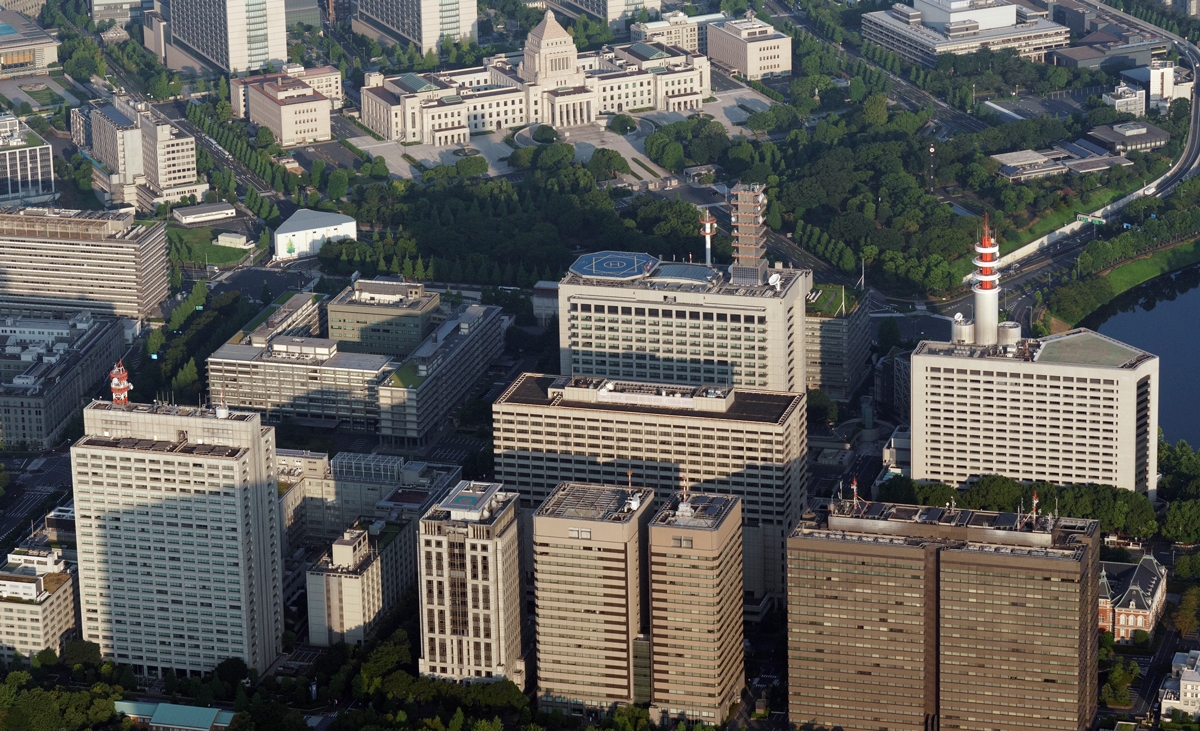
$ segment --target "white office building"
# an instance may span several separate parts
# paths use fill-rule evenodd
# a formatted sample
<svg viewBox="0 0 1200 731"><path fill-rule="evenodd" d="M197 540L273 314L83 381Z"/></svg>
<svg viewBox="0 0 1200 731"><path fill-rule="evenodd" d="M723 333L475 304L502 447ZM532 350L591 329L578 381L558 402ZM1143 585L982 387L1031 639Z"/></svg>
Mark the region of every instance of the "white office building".
<svg viewBox="0 0 1200 731"><path fill-rule="evenodd" d="M241 73L258 70L272 63L278 68L287 58L287 38L285 14L285 0L191 0L181 3L172 3L170 9L170 41L198 60L208 63L226 73Z"/></svg>
<svg viewBox="0 0 1200 731"><path fill-rule="evenodd" d="M102 656L154 677L169 671L208 672L226 658L237 657L262 674L278 657L283 629L280 543L274 430L263 426L258 414L203 408L94 401L83 410L85 435L70 449L77 525L83 639L99 644Z"/></svg>
<svg viewBox="0 0 1200 731"><path fill-rule="evenodd" d="M709 26L729 20L729 16L723 12L690 16L680 10L663 14L661 20L635 23L630 27L631 41L654 41L707 55Z"/></svg>
<svg viewBox="0 0 1200 731"><path fill-rule="evenodd" d="M273 233L275 260L286 260L316 256L325 242L333 240L352 239L357 238L357 225L355 219L341 214L305 209L298 209Z"/></svg>
<svg viewBox="0 0 1200 731"><path fill-rule="evenodd" d="M478 5L471 0L359 0L357 17L351 22L355 31L392 44L399 43L405 46L413 42L422 53L438 49L444 38L456 42L478 37Z"/></svg>

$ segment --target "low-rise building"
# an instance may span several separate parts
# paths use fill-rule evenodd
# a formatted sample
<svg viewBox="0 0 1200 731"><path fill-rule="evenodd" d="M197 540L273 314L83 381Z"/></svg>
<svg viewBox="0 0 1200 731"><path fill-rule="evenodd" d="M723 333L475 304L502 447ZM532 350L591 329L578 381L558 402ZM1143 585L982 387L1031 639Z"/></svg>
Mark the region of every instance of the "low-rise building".
<svg viewBox="0 0 1200 731"><path fill-rule="evenodd" d="M579 54L572 38L548 10L546 17L530 34L523 52L486 58L484 66L427 74L410 73L384 78L382 74L367 74L362 93L362 122L387 140L445 145L468 141L471 134L533 124L547 124L557 128L597 124L601 114L641 110L682 111L699 109L712 84L706 56L657 42L640 42Z"/></svg>
<svg viewBox="0 0 1200 731"><path fill-rule="evenodd" d="M235 77L229 83L232 112L235 118L246 118L249 112L249 88L255 84L285 80L298 80L309 86L312 90L328 99L332 109L341 109L344 97L341 72L334 66L306 68L298 64L284 64L281 72Z"/></svg>
<svg viewBox="0 0 1200 731"><path fill-rule="evenodd" d="M18 552L8 556L7 562L0 570L0 625L4 629L0 642L0 655L6 663L12 663L17 654L27 659L46 648L61 653L63 643L73 638L77 630L75 603L75 576L58 559L46 557L45 565L38 565L36 559L28 562L29 556Z"/></svg>
<svg viewBox="0 0 1200 731"><path fill-rule="evenodd" d="M193 205L174 208L171 213L173 218L178 222L184 225L198 224L233 218L237 217L237 210L233 205L224 202Z"/></svg>
<svg viewBox="0 0 1200 731"><path fill-rule="evenodd" d="M432 332L440 312L440 294L427 291L420 282L407 282L400 278L378 276L373 279L359 279L336 296L326 306L329 337L338 341L341 348L346 351L386 354L401 358L408 356Z"/></svg>
<svg viewBox="0 0 1200 731"><path fill-rule="evenodd" d="M526 683L526 662L522 653L521 620L522 603L519 576L519 527L516 492L504 491L504 484L461 481L420 519L418 550L422 554L419 597L421 633L419 671L425 675L462 682L490 682L507 678L523 691Z"/></svg>
<svg viewBox="0 0 1200 731"><path fill-rule="evenodd" d="M791 37L777 30L770 24L755 18L753 11L747 11L746 18L711 24L708 28L708 41L707 56L714 62L752 81L775 76L790 76L792 71Z"/></svg>
<svg viewBox="0 0 1200 731"><path fill-rule="evenodd" d="M1165 113L1169 109L1171 102L1177 99L1191 100L1195 80L1192 70L1184 66L1177 66L1170 60L1153 60L1150 64L1121 71L1122 82L1144 92L1144 106L1138 116L1151 109L1156 109Z"/></svg>
<svg viewBox="0 0 1200 731"><path fill-rule="evenodd" d="M1171 676L1165 680L1159 692L1160 712L1164 718L1169 718L1176 709L1192 720L1200 715L1200 673L1197 668L1200 661L1200 650L1190 650L1192 651L1175 653L1172 662Z"/></svg>
<svg viewBox="0 0 1200 731"><path fill-rule="evenodd" d="M232 724L235 712L214 708L162 703L126 701L122 700L114 702L114 710L129 717L137 728L152 731L224 731Z"/></svg>
<svg viewBox="0 0 1200 731"><path fill-rule="evenodd" d="M53 35L40 27L31 19L12 9L11 5L0 11L0 66L7 77L44 73L50 65L58 62L58 47L62 44Z"/></svg>
<svg viewBox="0 0 1200 731"><path fill-rule="evenodd" d="M399 554L406 552L413 554L415 549L411 536L406 534L402 526L379 520L349 528L307 572L307 588L309 643L320 648L337 644L362 645L369 637L386 611L400 600L402 582L411 587L412 581L404 582L400 573L402 566L413 566L411 555L406 562Z"/></svg>
<svg viewBox="0 0 1200 731"><path fill-rule="evenodd" d="M1139 117L1144 115L1146 110L1146 93L1144 89L1133 87L1122 81L1113 90L1102 95L1102 99L1105 104L1113 107L1115 111L1122 113L1128 113Z"/></svg>
<svg viewBox="0 0 1200 731"><path fill-rule="evenodd" d="M681 11L663 13L661 20L635 23L630 26L630 36L633 41L654 41L681 48L687 51L708 55L708 36L709 26L729 20L730 16L723 12L691 16Z"/></svg>
<svg viewBox="0 0 1200 731"><path fill-rule="evenodd" d="M1074 142L1060 141L1047 150L1039 151L1027 150L991 155L990 157L1000 163L999 175L1015 183L1056 175L1075 174L1085 174L1105 171L1118 166L1132 166L1133 162L1123 156L1110 154L1107 149L1082 138Z"/></svg>
<svg viewBox="0 0 1200 731"><path fill-rule="evenodd" d="M17 201L28 204L48 202L56 198L52 160L54 153L47 143L23 125L12 114L1 114L0 119L0 201Z"/></svg>
<svg viewBox="0 0 1200 731"><path fill-rule="evenodd" d="M331 104L329 100L300 79L282 78L276 80L247 84L248 114L251 122L269 128L274 134L276 142L283 147L331 140L330 117Z"/></svg>
<svg viewBox="0 0 1200 731"><path fill-rule="evenodd" d="M39 450L49 449L57 445L70 421L77 415L82 401L106 375L125 349L125 321L118 318L100 318L84 312L67 319L38 319L16 316L0 319L0 424L0 439L6 447Z"/></svg>
<svg viewBox="0 0 1200 731"><path fill-rule="evenodd" d="M1132 642L1135 632L1141 630L1151 634L1162 615L1166 600L1167 570L1151 555L1146 555L1136 564L1101 562L1099 594L1099 630L1112 632L1115 641L1123 644Z"/></svg>
<svg viewBox="0 0 1200 731"><path fill-rule="evenodd" d="M357 225L355 219L341 214L305 209L299 209L280 225L273 235L274 255L275 260L286 260L316 256L325 242L333 240L355 239L357 235Z"/></svg>
<svg viewBox="0 0 1200 731"><path fill-rule="evenodd" d="M820 389L833 400L848 401L868 375L870 368L868 358L871 341L869 303L860 291L840 286L815 284L806 299L805 327L806 331L805 354L807 359L806 374L808 389Z"/></svg>
<svg viewBox="0 0 1200 731"><path fill-rule="evenodd" d="M381 355L339 352L336 341L324 339L284 336L273 339L265 346L226 344L211 355L207 361L210 399L212 403L227 402L231 407L263 413L266 422L278 422L285 418L297 418L328 426L342 425L355 430L375 430L379 423L378 386L389 370L390 357Z"/></svg>
<svg viewBox="0 0 1200 731"><path fill-rule="evenodd" d="M1118 124L1095 127L1088 134L1089 139L1117 155L1132 151L1147 151L1165 146L1170 140L1170 134L1158 127L1144 122L1128 122Z"/></svg>
<svg viewBox="0 0 1200 731"><path fill-rule="evenodd" d="M866 13L862 19L863 39L891 50L910 62L932 67L937 63L937 57L946 54L968 54L983 48L992 50L1013 49L1022 57L1040 62L1051 49L1066 48L1070 42L1070 29L1041 17L1027 16L1021 6L1002 0L915 0L912 6L897 2L889 10Z"/></svg>
<svg viewBox="0 0 1200 731"><path fill-rule="evenodd" d="M505 326L500 306L468 305L448 319L379 384L379 433L382 444L399 449L419 449L425 446L427 438L447 421L503 350Z"/></svg>

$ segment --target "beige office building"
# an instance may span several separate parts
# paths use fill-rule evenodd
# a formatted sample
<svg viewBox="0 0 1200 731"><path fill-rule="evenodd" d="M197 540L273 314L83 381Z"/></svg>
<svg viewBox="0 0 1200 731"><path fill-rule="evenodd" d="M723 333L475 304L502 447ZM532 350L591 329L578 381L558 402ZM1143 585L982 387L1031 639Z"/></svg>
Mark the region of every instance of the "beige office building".
<svg viewBox="0 0 1200 731"><path fill-rule="evenodd" d="M680 10L662 14L661 20L635 23L630 26L631 41L654 41L689 51L707 55L708 26L729 20L729 16L723 12L701 15L689 16Z"/></svg>
<svg viewBox="0 0 1200 731"><path fill-rule="evenodd" d="M399 556L413 537L400 526L379 520L363 523L345 531L307 572L307 589L309 644L324 648L339 643L362 645L370 636L386 612L399 602L402 577L397 572L404 563ZM410 554L413 550L410 544L407 549Z"/></svg>
<svg viewBox="0 0 1200 731"><path fill-rule="evenodd" d="M965 731L1087 731L1096 715L1099 556L1099 523L1046 516L854 501L832 502L829 510L805 517L788 540L788 684L790 724L857 731L955 729Z"/></svg>
<svg viewBox="0 0 1200 731"><path fill-rule="evenodd" d="M520 492L523 507L534 509L563 481L646 486L665 496L687 486L697 492L736 495L742 499L745 591L756 601L784 595L785 534L799 519L806 503L807 465L805 398L803 394L636 383L592 378L522 374L493 404L496 478Z"/></svg>
<svg viewBox="0 0 1200 731"><path fill-rule="evenodd" d="M42 650L50 649L61 655L63 643L74 638L77 631L75 601L75 576L56 554L48 553L32 561L27 551L20 549L8 555L7 563L0 568L0 658L7 663L12 663L17 654L27 660Z"/></svg>
<svg viewBox="0 0 1200 731"><path fill-rule="evenodd" d="M712 24L708 28L708 56L715 63L751 81L769 77L790 76L792 72L791 37L778 31L770 24L755 18L753 11L748 11L745 18Z"/></svg>
<svg viewBox="0 0 1200 731"><path fill-rule="evenodd" d="M488 682L508 678L524 691L527 678L521 638L521 595L519 581L519 526L516 493L505 491L503 484L462 481L421 519L419 528L421 652L418 669L423 675L463 682Z"/></svg>
<svg viewBox="0 0 1200 731"><path fill-rule="evenodd" d="M533 534L537 628L537 695L540 707L574 713L606 713L617 706L650 701L648 617L648 594L645 582L644 532L652 513L653 490L568 482L559 486L536 511L533 518Z"/></svg>
<svg viewBox="0 0 1200 731"><path fill-rule="evenodd" d="M802 391L805 386L805 298L813 285L811 270L772 269L770 279L759 285L733 284L724 270L699 264L663 261L648 254L606 251L583 255L571 267L558 289L562 373L583 376L600 376L668 383L731 385L780 391Z"/></svg>
<svg viewBox="0 0 1200 731"><path fill-rule="evenodd" d="M652 720L685 718L689 721L719 727L727 718L730 708L740 702L745 680L743 640L741 533L741 500L735 496L692 493L673 495L649 523L648 536L653 698L651 709Z"/></svg>
<svg viewBox="0 0 1200 731"><path fill-rule="evenodd" d="M331 426L342 424L357 430L374 430L379 423L378 386L387 371L390 360L388 356L357 353L339 353L335 340L284 336L273 339L265 346L225 344L208 358L209 397L212 403L224 402L234 407L263 413L267 421L278 421L284 418L300 418L323 421Z"/></svg>
<svg viewBox="0 0 1200 731"><path fill-rule="evenodd" d="M274 134L276 142L283 147L331 140L330 119L331 104L329 100L300 79L285 78L276 80L251 84L247 86L248 116L253 123L268 127Z"/></svg>
<svg viewBox="0 0 1200 731"><path fill-rule="evenodd" d="M68 211L63 209L0 207L0 312L41 316L51 313L90 311L143 319L159 315L158 306L168 295L168 268L165 226L162 222L146 226L136 223L133 212Z"/></svg>
<svg viewBox="0 0 1200 731"><path fill-rule="evenodd" d="M1045 480L1058 484L1101 483L1145 493L1156 486L1158 425L1158 357L1083 328L1039 339L1021 340L1016 322L1000 325L999 344L987 346L960 342L921 342L911 357L912 478L963 485L985 474L1000 474L1022 481Z"/></svg>
<svg viewBox="0 0 1200 731"><path fill-rule="evenodd" d="M197 172L195 139L167 120L156 116L154 112L148 109L139 116L142 135L143 170L145 177L144 185L139 186L137 193L138 209L152 212L161 203L175 203L189 196L196 196L199 200L209 188L208 184L199 180Z"/></svg>
<svg viewBox="0 0 1200 731"><path fill-rule="evenodd" d="M289 79L299 80L329 100L333 109L341 109L344 96L341 71L333 66L306 68L298 64L285 64L280 72L237 77L230 80L230 100L234 118L247 118L249 107L249 87L254 84Z"/></svg>
<svg viewBox="0 0 1200 731"><path fill-rule="evenodd" d="M418 282L407 282L401 278L378 276L373 279L359 279L326 304L329 338L339 342L339 348L344 351L384 354L404 358L414 351L433 330L440 310L440 295L435 292L427 292L424 285Z"/></svg>
<svg viewBox="0 0 1200 731"><path fill-rule="evenodd" d="M83 410L85 435L71 447L84 639L99 644L102 657L133 666L135 671L156 676L169 671L209 672L227 658L238 657L261 674L278 659L283 626L281 531L278 511L274 429L263 426L258 414L177 406L94 401Z"/></svg>

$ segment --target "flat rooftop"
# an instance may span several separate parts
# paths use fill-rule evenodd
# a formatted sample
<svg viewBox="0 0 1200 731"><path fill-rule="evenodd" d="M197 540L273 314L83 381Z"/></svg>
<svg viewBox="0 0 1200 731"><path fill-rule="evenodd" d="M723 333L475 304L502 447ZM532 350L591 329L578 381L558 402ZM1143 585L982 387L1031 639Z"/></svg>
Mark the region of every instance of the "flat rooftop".
<svg viewBox="0 0 1200 731"><path fill-rule="evenodd" d="M931 541L947 542L954 549L1009 555L1067 559L1077 561L1082 558L1080 539L1095 535L1100 531L1099 521L1073 518L1061 518L1046 514L983 511L956 508L953 504L945 507L909 505L855 499L830 501L827 512L822 510L815 518L802 520L792 533L792 537L799 537L905 546L918 546Z"/></svg>
<svg viewBox="0 0 1200 731"><path fill-rule="evenodd" d="M731 284L726 271L707 265L683 262L666 262L649 254L633 252L602 251L582 255L572 264L560 284L586 285L658 291L668 294L677 291L769 298L781 297L808 270L792 269L773 269L768 271L769 276L779 275L778 288L765 282L760 286Z"/></svg>
<svg viewBox="0 0 1200 731"><path fill-rule="evenodd" d="M585 410L664 415L676 415L689 418L704 418L773 424L782 424L794 409L799 408L803 397L799 394L706 386L700 387L613 381L597 378L571 377L524 373L496 400L495 405L533 405ZM687 407L682 405L697 398L719 398L702 393L711 390L720 391L720 398L728 403L722 411ZM574 389L606 391L609 383L615 385L610 394L617 398L593 401L570 398ZM681 406L673 406L677 399Z"/></svg>
<svg viewBox="0 0 1200 731"><path fill-rule="evenodd" d="M165 454L172 453L219 458L237 458L246 452L245 448L211 444L201 444L184 441L174 441L143 439L130 437L124 438L114 438L95 436L84 436L73 446L89 448L114 449Z"/></svg>
<svg viewBox="0 0 1200 731"><path fill-rule="evenodd" d="M448 520L461 521L479 524L491 524L499 515L506 504L515 504L516 492L505 492L503 483L471 481L463 480L449 490L442 500L425 515L424 520L444 521Z"/></svg>
<svg viewBox="0 0 1200 731"><path fill-rule="evenodd" d="M135 213L128 211L112 212L39 207L5 206L0 208L0 235L59 240L67 239L106 240L124 239L134 243L149 235L162 229L166 225L160 222L150 226L136 225Z"/></svg>
<svg viewBox="0 0 1200 731"><path fill-rule="evenodd" d="M717 530L738 503L739 497L702 493L689 493L685 504L681 493L672 497L668 502L651 520L651 526L673 526L692 529Z"/></svg>
<svg viewBox="0 0 1200 731"><path fill-rule="evenodd" d="M913 356L928 355L956 359L980 359L1011 362L1015 361L1051 363L1122 369L1134 369L1145 361L1158 357L1139 349L1085 328L1078 328L1067 332L1038 339L1025 339L1012 346L986 346L927 341L920 343L914 352Z"/></svg>
<svg viewBox="0 0 1200 731"><path fill-rule="evenodd" d="M558 486L536 511L535 517L567 518L598 522L624 523L632 519L640 507L652 501L655 493L650 488L631 488L584 483L564 482Z"/></svg>
<svg viewBox="0 0 1200 731"><path fill-rule="evenodd" d="M185 406L159 403L149 404L132 402L126 405L115 404L110 401L94 400L85 407L86 410L124 412L129 413L165 415L179 417L213 419L226 419L232 421L248 421L259 418L258 414L232 411L218 415L216 408Z"/></svg>

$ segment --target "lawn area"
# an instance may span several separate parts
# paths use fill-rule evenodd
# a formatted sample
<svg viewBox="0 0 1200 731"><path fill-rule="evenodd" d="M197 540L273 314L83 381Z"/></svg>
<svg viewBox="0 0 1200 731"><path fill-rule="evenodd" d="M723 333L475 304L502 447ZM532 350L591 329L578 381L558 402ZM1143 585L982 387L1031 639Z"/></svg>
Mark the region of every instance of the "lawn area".
<svg viewBox="0 0 1200 731"><path fill-rule="evenodd" d="M22 92L34 100L38 105L45 106L57 106L63 103L64 98L50 89L46 89L36 90L32 91L22 90Z"/></svg>
<svg viewBox="0 0 1200 731"><path fill-rule="evenodd" d="M273 305L281 305L285 303L298 293L294 290L290 290L283 293L273 301Z"/></svg>
<svg viewBox="0 0 1200 731"><path fill-rule="evenodd" d="M415 388L425 381L426 376L419 376L417 363L413 360L408 360L390 376L391 385L407 388Z"/></svg>
<svg viewBox="0 0 1200 731"><path fill-rule="evenodd" d="M845 309L846 313L852 312L857 305L860 293L856 289L838 286L813 284L813 292L819 293L816 299L806 303L806 309L807 313L824 317L831 317L840 312L842 304L843 290L845 293Z"/></svg>
<svg viewBox="0 0 1200 731"><path fill-rule="evenodd" d="M211 264L216 265L236 263L246 256L247 251L239 248L220 246L213 244L214 235L212 229L205 227L190 229L168 223L167 236L172 246L172 259L199 264Z"/></svg>
<svg viewBox="0 0 1200 731"><path fill-rule="evenodd" d="M1200 240L1195 240L1174 248L1156 253L1147 258L1134 261L1116 268L1106 275L1113 287L1114 294L1119 294L1153 278L1200 261Z"/></svg>
<svg viewBox="0 0 1200 731"><path fill-rule="evenodd" d="M657 179L660 175L638 158L632 158L632 162L644 169L648 173L649 173L652 179Z"/></svg>
<svg viewBox="0 0 1200 731"><path fill-rule="evenodd" d="M269 318L278 308L277 304L272 304L263 309L259 314L242 328L242 334L246 334L250 333Z"/></svg>

